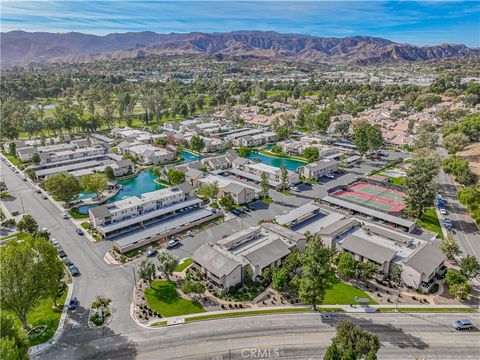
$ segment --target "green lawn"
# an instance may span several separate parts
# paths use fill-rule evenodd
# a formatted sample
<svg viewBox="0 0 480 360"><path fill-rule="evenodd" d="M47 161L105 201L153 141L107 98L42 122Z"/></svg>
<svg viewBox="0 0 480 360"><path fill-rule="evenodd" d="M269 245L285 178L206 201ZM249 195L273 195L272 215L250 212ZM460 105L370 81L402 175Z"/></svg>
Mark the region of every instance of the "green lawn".
<svg viewBox="0 0 480 360"><path fill-rule="evenodd" d="M193 260L190 258L188 258L183 261L183 262L179 264L175 270L175 272L181 272L193 263Z"/></svg>
<svg viewBox="0 0 480 360"><path fill-rule="evenodd" d="M87 221L83 222L80 224L83 229L88 229L89 225L90 225L89 222L85 222Z"/></svg>
<svg viewBox="0 0 480 360"><path fill-rule="evenodd" d="M292 307L292 308L269 309L261 310L227 312L223 313L202 315L186 318L185 319L186 322L213 319L217 318L234 317L242 316L261 315L265 315L277 313L305 312L310 312L313 310L309 307L301 308L297 308Z"/></svg>
<svg viewBox="0 0 480 360"><path fill-rule="evenodd" d="M18 240L26 240L30 238L30 237L31 236L26 233L20 232L18 232L13 234L0 238L0 240L6 240L10 238L17 237Z"/></svg>
<svg viewBox="0 0 480 360"><path fill-rule="evenodd" d="M145 290L145 294L147 305L152 309L165 317L177 316L181 315L205 312L203 306L197 302L192 301L181 298L178 294L174 283L164 280L156 280L152 282L151 287Z"/></svg>
<svg viewBox="0 0 480 360"><path fill-rule="evenodd" d="M391 183L399 186L403 186L404 185L405 177L399 177L397 178L393 177L389 177L389 179Z"/></svg>
<svg viewBox="0 0 480 360"><path fill-rule="evenodd" d="M70 209L68 212L72 218L77 219L82 219L90 217L86 214L83 214L79 213L74 209Z"/></svg>
<svg viewBox="0 0 480 360"><path fill-rule="evenodd" d="M48 299L41 301L35 309L28 314L28 322L32 328L39 326L46 325L47 327L44 333L34 338L29 338L30 346L38 345L47 341L53 336L58 327L64 303L69 289L65 287L62 292L61 297L57 301L58 307L53 307L53 299ZM16 320L17 325L21 328L21 321Z"/></svg>
<svg viewBox="0 0 480 360"><path fill-rule="evenodd" d="M431 208L431 209L426 210L420 220L420 227L438 234L439 238L443 238L443 233L441 227L440 222L437 216L435 209Z"/></svg>
<svg viewBox="0 0 480 360"><path fill-rule="evenodd" d="M355 297L364 298L370 298L370 304L376 304L364 291L351 285L337 279L332 289L327 291L322 305L346 305L355 303Z"/></svg>
<svg viewBox="0 0 480 360"><path fill-rule="evenodd" d="M153 327L160 327L165 326L167 325L167 321L159 321L161 322L156 322L151 324L150 326Z"/></svg>

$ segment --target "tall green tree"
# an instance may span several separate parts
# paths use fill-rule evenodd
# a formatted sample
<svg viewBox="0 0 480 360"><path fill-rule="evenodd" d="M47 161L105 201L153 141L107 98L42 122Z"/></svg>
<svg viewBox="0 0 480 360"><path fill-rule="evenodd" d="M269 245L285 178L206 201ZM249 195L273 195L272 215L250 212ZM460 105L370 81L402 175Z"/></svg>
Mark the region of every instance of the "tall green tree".
<svg viewBox="0 0 480 360"><path fill-rule="evenodd" d="M23 332L20 332L12 318L4 312L0 312L0 358L3 360L28 360L29 358L28 353L29 345L26 337Z"/></svg>
<svg viewBox="0 0 480 360"><path fill-rule="evenodd" d="M286 167L287 166L281 166L280 169L280 185L282 190L285 191L287 190L289 186L288 177L288 171Z"/></svg>
<svg viewBox="0 0 480 360"><path fill-rule="evenodd" d="M52 298L56 295L64 269L62 264L57 255L57 250L47 239L41 238L33 238L28 241L18 242L11 241L0 248L0 303L3 310L7 310L13 312L19 319L22 323L24 329L29 330L28 316L29 312L37 306L41 300Z"/></svg>
<svg viewBox="0 0 480 360"><path fill-rule="evenodd" d="M352 278L355 276L355 272L357 268L357 263L358 263L350 253L345 252L341 252L338 256L337 270L340 274L342 276L345 278Z"/></svg>
<svg viewBox="0 0 480 360"><path fill-rule="evenodd" d="M202 151L205 146L205 144L203 138L199 136L195 135L191 137L190 142L190 147L193 151L200 152Z"/></svg>
<svg viewBox="0 0 480 360"><path fill-rule="evenodd" d="M80 182L74 175L66 173L59 173L61 174L56 174L49 177L43 182L43 184L49 193L56 199L64 202L68 204L70 202L80 194L81 190Z"/></svg>
<svg viewBox="0 0 480 360"><path fill-rule="evenodd" d="M452 260L457 256L461 254L461 251L457 242L452 234L450 234L445 238L441 238L440 241L440 248L443 253L447 258L447 259Z"/></svg>
<svg viewBox="0 0 480 360"><path fill-rule="evenodd" d="M38 230L38 224L34 217L30 215L26 214L28 215L23 215L22 219L17 223L17 228L20 232L24 232L34 236Z"/></svg>
<svg viewBox="0 0 480 360"><path fill-rule="evenodd" d="M310 162L318 161L319 159L319 151L317 147L305 147L302 152L302 156L308 160Z"/></svg>
<svg viewBox="0 0 480 360"><path fill-rule="evenodd" d="M262 172L260 178L261 176L260 186L262 193L264 197L269 197L269 191L270 189L268 179L268 175L266 172Z"/></svg>
<svg viewBox="0 0 480 360"><path fill-rule="evenodd" d="M40 164L41 160L41 159L38 153L34 153L32 156L32 162L36 165Z"/></svg>
<svg viewBox="0 0 480 360"><path fill-rule="evenodd" d="M438 173L438 165L433 161L430 158L415 158L406 172L406 177L404 183L406 190L406 199L407 211L415 218L420 219L426 209L433 206L436 193L437 193L437 184L434 179Z"/></svg>
<svg viewBox="0 0 480 360"><path fill-rule="evenodd" d="M475 256L469 255L468 255L463 258L462 259L460 267L460 271L467 279L471 279L475 277L480 274L480 265L478 261Z"/></svg>
<svg viewBox="0 0 480 360"><path fill-rule="evenodd" d="M323 360L372 360L377 359L377 353L381 346L380 342L377 335L366 330L355 324L349 320L340 320L336 326L337 334L332 340L331 344L327 349Z"/></svg>
<svg viewBox="0 0 480 360"><path fill-rule="evenodd" d="M179 259L174 255L168 252L164 251L160 251L157 257L159 264L158 268L161 273L168 279L169 279L170 275L174 272L179 263Z"/></svg>
<svg viewBox="0 0 480 360"><path fill-rule="evenodd" d="M110 180L114 180L115 178L115 174L111 166L106 166L105 169L105 174L108 178Z"/></svg>
<svg viewBox="0 0 480 360"><path fill-rule="evenodd" d="M363 121L360 121L355 123L353 127L354 133L354 143L358 152L360 153L361 157L362 157L368 152L369 148L369 141L368 130L370 126L367 122Z"/></svg>
<svg viewBox="0 0 480 360"><path fill-rule="evenodd" d="M378 273L379 269L378 265L370 261L362 261L357 264L357 275L359 279L365 282L366 282L371 279Z"/></svg>
<svg viewBox="0 0 480 360"><path fill-rule="evenodd" d="M299 284L299 295L302 300L303 301L313 306L314 310L316 310L316 305L322 303L327 290L332 288L335 276L332 267L332 255L330 250L325 247L318 235L309 235L307 238L307 245L304 253L302 259L303 272Z"/></svg>
<svg viewBox="0 0 480 360"><path fill-rule="evenodd" d="M139 266L138 273L140 278L146 281L150 284L151 282L155 277L156 270L155 269L155 265L148 259L143 259Z"/></svg>
<svg viewBox="0 0 480 360"><path fill-rule="evenodd" d="M185 180L185 176L184 172L174 168L170 168L167 173L167 177L169 181L170 182L177 185L183 183Z"/></svg>
<svg viewBox="0 0 480 360"><path fill-rule="evenodd" d="M448 286L448 290L451 295L460 299L465 300L467 299L471 291L471 287L467 281L467 277L462 273L452 269L448 269L445 278L446 278L446 282Z"/></svg>
<svg viewBox="0 0 480 360"><path fill-rule="evenodd" d="M80 182L81 186L88 192L96 194L97 198L99 197L102 191L108 188L108 176L103 173L94 173L94 174L83 176Z"/></svg>

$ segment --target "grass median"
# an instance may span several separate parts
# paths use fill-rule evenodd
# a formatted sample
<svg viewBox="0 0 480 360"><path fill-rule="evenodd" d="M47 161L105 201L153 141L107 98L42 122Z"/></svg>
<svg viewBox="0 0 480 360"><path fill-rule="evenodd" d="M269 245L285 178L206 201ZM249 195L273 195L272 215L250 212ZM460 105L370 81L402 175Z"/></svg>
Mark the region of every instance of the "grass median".
<svg viewBox="0 0 480 360"><path fill-rule="evenodd" d="M225 318L234 317L240 317L260 315L265 315L281 313L299 313L297 312L306 313L313 312L312 308L306 307L299 308L295 307L290 308L272 309L259 310L230 312L214 314L209 314L196 316L185 318L186 322L200 321L205 320ZM343 312L344 310L340 308L318 308L323 312L330 311Z"/></svg>

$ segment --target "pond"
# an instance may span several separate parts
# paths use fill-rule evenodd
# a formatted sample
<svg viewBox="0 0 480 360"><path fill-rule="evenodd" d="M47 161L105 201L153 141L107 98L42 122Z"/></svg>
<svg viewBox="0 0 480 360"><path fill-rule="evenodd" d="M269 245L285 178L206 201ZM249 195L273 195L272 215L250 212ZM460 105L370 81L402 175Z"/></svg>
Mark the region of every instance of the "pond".
<svg viewBox="0 0 480 360"><path fill-rule="evenodd" d="M134 196L140 197L142 194L166 188L166 186L155 182L156 177L151 169L141 172L136 176L132 178L127 179L118 181L122 188L118 193L104 202L105 203L111 203L123 199L127 197ZM88 214L88 209L92 206L96 205L83 205L78 208L77 212L84 214Z"/></svg>
<svg viewBox="0 0 480 360"><path fill-rule="evenodd" d="M180 154L184 159L183 163L186 163L199 160L201 159L201 156L195 155L187 151L181 151Z"/></svg>
<svg viewBox="0 0 480 360"><path fill-rule="evenodd" d="M278 158L269 156L255 152L251 152L246 158L254 160L252 159L259 158L262 163L276 167L286 166L287 169L293 171L297 170L299 167L307 165L305 164L307 163L289 158Z"/></svg>

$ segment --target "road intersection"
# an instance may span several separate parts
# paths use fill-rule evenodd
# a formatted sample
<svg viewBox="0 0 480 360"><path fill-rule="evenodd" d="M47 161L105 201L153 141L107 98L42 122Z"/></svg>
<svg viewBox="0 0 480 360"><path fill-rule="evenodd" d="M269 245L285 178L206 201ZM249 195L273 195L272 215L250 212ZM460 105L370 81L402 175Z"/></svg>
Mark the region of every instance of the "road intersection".
<svg viewBox="0 0 480 360"><path fill-rule="evenodd" d="M320 359L329 341L335 334L334 325L339 318L347 318L378 334L383 345L378 358L405 359L425 356L429 359L475 359L480 353L478 331L456 332L450 326L451 320L460 317L478 322L477 314L355 314L338 314L331 320L326 320L316 313L304 313L267 315L229 319L220 319L165 328L147 329L141 327L129 316L134 282L132 268L133 264L116 266L106 264L103 259L104 255L112 246L109 242L92 243L75 233L75 227L72 222L61 218L61 211L53 202L42 199L40 195L35 193L33 184L21 181L20 176L2 165L2 176L13 198L5 203L10 211L23 211L34 216L42 227L47 227L82 273L80 277L74 279L74 295L78 297L81 306L69 315L63 335L57 343L37 358L42 359L234 359L255 358L258 354L287 359ZM97 295L107 296L113 299L114 306L113 319L107 328L91 330L86 325L89 306ZM215 236L224 228L206 230L211 232L209 236ZM237 218L232 222L242 227L242 220ZM197 238L205 238L206 233L202 232ZM228 224L224 229L235 230ZM192 249L184 249L186 256ZM280 207L274 212L282 212Z"/></svg>

